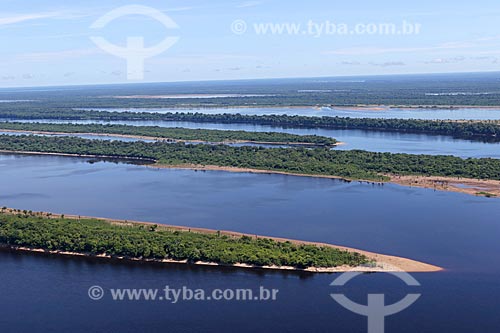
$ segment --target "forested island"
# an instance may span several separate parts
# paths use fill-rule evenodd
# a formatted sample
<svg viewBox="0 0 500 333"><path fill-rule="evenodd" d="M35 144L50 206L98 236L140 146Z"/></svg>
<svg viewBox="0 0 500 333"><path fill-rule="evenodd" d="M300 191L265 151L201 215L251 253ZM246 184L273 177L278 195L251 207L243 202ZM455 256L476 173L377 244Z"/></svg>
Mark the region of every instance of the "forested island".
<svg viewBox="0 0 500 333"><path fill-rule="evenodd" d="M379 153L356 150L350 151L340 151L323 148L308 149L304 148L277 148L271 149L260 147L235 147L222 145L192 144L156 142L131 142L91 140L73 137L15 136L4 135L0 137L0 150L16 152L34 152L124 158L132 158L153 161L160 165L173 166L214 166L240 168L305 175L317 175L375 181L388 181L391 175L409 175L455 177L492 180L500 180L500 160L489 158L476 159L472 158L464 159L452 156L414 155L408 154Z"/></svg>
<svg viewBox="0 0 500 333"><path fill-rule="evenodd" d="M167 113L95 111L76 110L64 108L52 109L33 109L24 110L16 109L0 109L0 119L21 120L34 120L38 119L55 120L88 120L111 121L179 121L205 123L246 124L296 128L350 129L394 132L417 133L433 135L444 135L473 140L488 141L500 141L500 124L496 121L461 121L439 120L397 119L360 118L338 117L320 117L275 115L211 114L175 112Z"/></svg>
<svg viewBox="0 0 500 333"><path fill-rule="evenodd" d="M316 135L296 135L287 133L269 132L254 132L222 130L193 129L181 128L169 128L154 126L134 126L110 124L105 125L95 124L76 124L26 123L6 122L0 124L0 131L4 130L13 131L24 131L51 134L49 133L88 134L104 134L156 139L162 139L168 141L191 141L217 143L248 143L279 144L283 145L290 144L321 146L334 146L337 142L335 139Z"/></svg>
<svg viewBox="0 0 500 333"><path fill-rule="evenodd" d="M96 219L55 217L49 214L10 210L4 207L0 212L0 245L16 249L21 248L116 258L165 262L174 261L192 263L202 262L225 265L246 265L258 267L272 266L277 268L288 267L297 269L320 268L333 268L341 266L355 267L361 265L376 264L364 255L332 247L301 244L295 244L291 242L282 242L271 239L246 236L239 237L226 235L220 232L208 233L175 230L165 226L159 225L121 222L117 223Z"/></svg>

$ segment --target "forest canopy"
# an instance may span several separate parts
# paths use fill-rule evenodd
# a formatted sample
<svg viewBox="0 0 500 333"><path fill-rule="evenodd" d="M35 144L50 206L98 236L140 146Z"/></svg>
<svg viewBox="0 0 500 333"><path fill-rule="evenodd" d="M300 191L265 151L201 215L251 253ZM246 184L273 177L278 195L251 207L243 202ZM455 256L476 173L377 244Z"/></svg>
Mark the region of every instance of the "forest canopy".
<svg viewBox="0 0 500 333"><path fill-rule="evenodd" d="M369 263L364 255L354 252L349 252L331 247L293 244L289 242L280 242L270 239L245 236L239 237L232 237L218 233L211 234L183 231L176 231L155 225L131 224L127 226L115 225L102 220L88 219L50 218L32 212L5 213L5 207L0 214L0 244L6 246L79 253L117 257L158 260L167 259L195 262L202 261L230 265L238 263L259 266L291 266L297 268L319 267L356 266Z"/></svg>
<svg viewBox="0 0 500 333"><path fill-rule="evenodd" d="M355 179L381 181L388 180L387 175L408 175L441 176L500 180L500 160L489 158L472 158L464 159L452 156L417 155L369 152L357 150L349 151L332 150L328 148L317 148L313 149L297 148L238 147L219 145L173 143L157 142L151 143L96 140L90 140L74 137L13 136L7 135L0 135L0 150L5 151L38 152L62 154L88 155L106 157L143 159L169 166L194 165L209 165L263 170L301 174L335 176L347 179Z"/></svg>
<svg viewBox="0 0 500 333"><path fill-rule="evenodd" d="M238 124L265 125L269 126L291 128L355 129L360 130L418 133L433 135L444 135L473 140L490 141L500 141L500 124L496 121L462 121L440 120L356 118L329 116L320 117L280 115L244 115L235 113L217 114L192 113L184 112L155 113L143 112L120 112L98 111L78 110L62 108L54 109L44 107L35 109L0 109L0 118L12 120L86 120L109 121L157 121Z"/></svg>
<svg viewBox="0 0 500 333"><path fill-rule="evenodd" d="M60 124L44 123L27 123L5 122L0 124L0 130L33 131L39 132L101 134L129 135L143 137L152 137L175 141L199 141L215 143L238 142L264 143L271 144L305 144L323 146L332 146L336 144L336 139L315 135L296 135L287 133L271 132L256 132L221 130L195 129L181 128L170 128L155 126L135 126L112 124L103 125L99 124L78 124L64 123Z"/></svg>

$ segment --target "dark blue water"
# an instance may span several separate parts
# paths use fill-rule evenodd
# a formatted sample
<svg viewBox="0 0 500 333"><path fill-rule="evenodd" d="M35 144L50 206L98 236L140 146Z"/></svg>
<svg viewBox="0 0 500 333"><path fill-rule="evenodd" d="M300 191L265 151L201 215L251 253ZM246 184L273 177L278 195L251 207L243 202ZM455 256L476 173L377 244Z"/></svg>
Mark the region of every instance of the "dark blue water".
<svg viewBox="0 0 500 333"><path fill-rule="evenodd" d="M406 119L449 120L447 119L460 120L464 119L473 120L496 120L500 119L500 108L468 108L446 109L433 108L417 109L394 108L368 109L359 109L336 107L293 107L271 108L260 107L258 108L199 108L185 109L161 108L97 108L79 109L82 110L89 110L119 112L137 112L158 113L181 112L196 112L206 114L237 113L245 115L293 115L319 117L326 116L333 116L357 118L393 118Z"/></svg>
<svg viewBox="0 0 500 333"><path fill-rule="evenodd" d="M500 285L499 200L392 185L377 186L352 182L274 175L232 174L221 172L197 172L186 170L159 170L133 165L104 162L90 163L88 159L32 156L0 155L0 182L4 190L0 194L0 205L28 209L195 226L334 243L426 261L447 268L446 272L413 274L422 285L418 290L422 298L408 309L387 319L387 332L497 332L500 325L499 309ZM172 265L110 264L104 261L15 254L2 252L0 256L2 267L0 271L0 331L5 332L89 332L158 332L162 331L199 332L267 331L286 332L366 332L366 318L348 312L330 298L329 293L342 292L357 302L366 302L366 293L386 293L388 303L397 301L413 290L395 278L384 274L364 275L341 290L328 286L336 276L207 268ZM165 286L199 288L279 288L278 300L274 302L185 302L174 304L163 302L119 302L106 298L98 302L88 299L87 290L92 284L108 288L161 288Z"/></svg>
<svg viewBox="0 0 500 333"><path fill-rule="evenodd" d="M97 123L102 124L119 124L135 126L149 126L174 127L231 130L258 131L263 132L282 132L300 135L319 135L334 138L346 144L337 147L336 149L348 150L357 149L378 152L443 155L452 155L466 158L471 157L477 158L484 157L500 158L500 142L494 143L487 143L458 139L447 136L437 136L418 134L383 132L356 130L303 129L241 124L225 124L157 121L114 121L110 122L98 121L72 121L72 123L85 124ZM58 123L68 123L68 121L44 120L36 120L37 122Z"/></svg>

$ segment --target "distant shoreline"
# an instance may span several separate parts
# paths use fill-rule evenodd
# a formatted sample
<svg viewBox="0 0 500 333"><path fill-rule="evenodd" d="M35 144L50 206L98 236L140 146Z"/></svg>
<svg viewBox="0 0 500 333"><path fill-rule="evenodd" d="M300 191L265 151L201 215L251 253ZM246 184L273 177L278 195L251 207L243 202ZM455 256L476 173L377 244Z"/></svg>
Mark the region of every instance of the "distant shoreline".
<svg viewBox="0 0 500 333"><path fill-rule="evenodd" d="M219 233L224 236L239 238L243 236L258 238L269 239L279 242L290 242L296 245L309 245L321 247L328 247L344 251L355 252L364 255L369 259L376 262L374 266L369 265L356 267L347 266L329 267L311 267L303 269L289 266L256 266L245 264L234 264L228 265L209 262L198 261L190 264L205 266L233 267L258 269L296 271L300 272L321 273L335 273L352 271L365 272L387 272L394 271L417 272L435 272L442 271L443 268L429 264L405 258L365 251L347 247L324 243L304 241L276 237L272 237L228 231L222 231L211 229L169 225L147 222L115 219L61 214L51 214L44 212L40 212L44 217L53 219L62 218L75 220L84 219L94 219L104 221L116 225L130 226L137 225L143 225L150 226L155 225L162 229L184 232L190 232L210 234L214 234ZM43 249L20 246L11 246L0 243L0 248L9 249L22 252L41 253L56 255L108 259L114 259L126 261L142 262L188 264L187 260L133 258L127 257L114 257L107 255L94 255L86 253L77 252L53 251ZM14 214L14 210L7 208L7 213Z"/></svg>
<svg viewBox="0 0 500 333"><path fill-rule="evenodd" d="M446 110L469 109L483 109L500 110L500 105L496 106L462 105L378 105L374 104L360 105L229 105L202 105L192 104L192 105L157 107L106 107L84 108L76 108L76 110L90 111L91 110L130 110L131 112L135 112L135 110L178 110L215 109L302 109L306 108L317 109L328 108L358 111L387 111L392 109L425 110Z"/></svg>

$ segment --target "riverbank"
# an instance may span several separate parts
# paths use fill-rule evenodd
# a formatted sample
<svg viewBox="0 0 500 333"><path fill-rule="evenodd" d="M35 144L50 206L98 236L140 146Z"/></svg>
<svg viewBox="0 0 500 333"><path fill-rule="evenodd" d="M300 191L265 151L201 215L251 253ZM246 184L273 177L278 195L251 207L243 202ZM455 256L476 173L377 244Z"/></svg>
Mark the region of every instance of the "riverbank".
<svg viewBox="0 0 500 333"><path fill-rule="evenodd" d="M131 227L144 226L149 228L154 227L154 231L184 232L223 236L238 239L242 237L248 237L252 239L266 239L281 243L289 242L294 245L303 245L330 248L355 254L360 254L366 256L371 263L367 265L352 267L347 265L334 267L319 267L299 268L288 266L278 266L274 265L264 266L257 266L241 263L237 263L229 265L204 261L188 262L188 260L156 259L137 258L120 256L112 256L105 254L94 255L88 253L50 250L20 246L14 246L0 245L2 247L18 251L80 257L90 257L120 260L165 263L190 264L206 266L225 266L245 268L296 271L301 271L317 273L332 273L352 271L367 272L386 272L395 271L418 272L435 272L443 270L442 268L425 263L405 258L375 253L347 247L323 243L303 241L283 238L262 236L228 231L215 230L202 228L193 228L182 226L155 224L157 223L93 217L70 215L55 214L44 212L37 213L29 213L33 216L48 219L61 219L81 221L84 220L94 220L103 221L110 224L125 227ZM8 208L4 208L1 213L11 215L20 214L19 210Z"/></svg>
<svg viewBox="0 0 500 333"><path fill-rule="evenodd" d="M410 176L384 175L391 179L386 182L404 186L418 187L443 191L455 192L478 196L500 197L500 181L494 180L484 180L464 178L443 177L429 176L418 176L414 175ZM164 165L156 163L156 164L146 166L151 167L169 169L188 169L200 171L220 171L240 173L271 174L275 174L304 177L324 178L331 179L338 179L348 181L356 181L372 183L386 183L384 182L374 182L373 180L353 179L337 176L305 174L266 170L232 167L226 167L210 165L192 165L188 164L178 165Z"/></svg>
<svg viewBox="0 0 500 333"><path fill-rule="evenodd" d="M443 191L463 193L469 195L490 197L491 198L500 198L500 181L496 180L485 180L466 178L410 175L406 176L396 175L391 174L381 175L387 178L387 181L376 181L368 179L352 179L340 176L315 174L305 174L280 171L235 167L211 165L179 164L162 164L153 159L124 157L120 156L79 154L62 153L27 151L18 151L0 150L0 153L11 154L53 156L60 156L65 157L114 159L144 162L148 162L148 164L140 164L147 167L162 169L186 169L198 171L219 171L239 173L270 174L276 174L292 176L321 178L363 182L379 184L387 183L391 183L404 186L425 188Z"/></svg>
<svg viewBox="0 0 500 333"><path fill-rule="evenodd" d="M392 178L389 182L405 186L427 188L442 191L455 192L478 196L495 197L500 197L500 181L494 180L484 180L453 177L416 176L402 176L388 175Z"/></svg>

